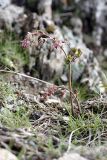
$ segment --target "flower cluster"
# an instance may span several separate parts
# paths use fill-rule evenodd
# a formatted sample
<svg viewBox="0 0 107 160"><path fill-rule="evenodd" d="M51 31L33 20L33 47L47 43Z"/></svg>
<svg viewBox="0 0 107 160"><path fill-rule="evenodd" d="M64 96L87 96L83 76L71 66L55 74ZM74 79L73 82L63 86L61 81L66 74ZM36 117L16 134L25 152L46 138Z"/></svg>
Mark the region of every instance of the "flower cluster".
<svg viewBox="0 0 107 160"><path fill-rule="evenodd" d="M46 99L53 97L51 96L56 96L58 98L63 98L65 95L66 91L67 90L63 88L63 89L58 87L54 85L52 86L51 86L44 91L40 92L40 100L43 101L48 100Z"/></svg>
<svg viewBox="0 0 107 160"><path fill-rule="evenodd" d="M28 33L23 41L21 41L21 43L23 48L29 48L31 44L32 34L33 33L28 32Z"/></svg>
<svg viewBox="0 0 107 160"><path fill-rule="evenodd" d="M28 32L28 33L24 39L25 40L21 41L23 49L24 48L29 48L29 47L34 45L37 46L37 42L35 41L35 37L38 42L38 45L41 45L42 44L48 40L52 41L53 47L53 48L57 48L55 49L60 48L61 48L66 41L62 41L57 39L56 38L49 35L49 34L42 31L41 31L37 30L39 31L33 32L34 33Z"/></svg>
<svg viewBox="0 0 107 160"><path fill-rule="evenodd" d="M65 55L66 61L67 63L72 62L74 62L76 58L77 60L78 56L79 58L81 54L81 50L80 49L72 48L71 48L69 53L66 53L63 48L63 45L66 44L69 46L67 41L66 40L62 41L63 40L58 40L58 39L49 35L49 34L39 30L38 30L34 32L33 33L29 32L28 33L22 42L22 47L25 48L29 48L31 46L42 46L43 44L44 43L48 41L49 39L52 43L52 48L56 48L54 49L60 48Z"/></svg>
<svg viewBox="0 0 107 160"><path fill-rule="evenodd" d="M66 63L70 64L69 63L69 62L73 62L78 58L80 57L82 53L80 49L72 48L66 57Z"/></svg>

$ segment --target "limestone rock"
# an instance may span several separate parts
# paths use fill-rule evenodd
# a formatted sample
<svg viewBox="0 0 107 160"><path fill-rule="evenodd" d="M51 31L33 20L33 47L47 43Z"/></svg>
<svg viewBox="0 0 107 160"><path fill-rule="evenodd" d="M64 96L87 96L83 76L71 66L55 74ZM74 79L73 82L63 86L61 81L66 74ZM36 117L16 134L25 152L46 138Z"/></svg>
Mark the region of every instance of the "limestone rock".
<svg viewBox="0 0 107 160"><path fill-rule="evenodd" d="M0 0L0 8L4 8L8 6L11 2L11 0Z"/></svg>
<svg viewBox="0 0 107 160"><path fill-rule="evenodd" d="M0 149L0 160L18 160L16 156L7 150L5 149Z"/></svg>
<svg viewBox="0 0 107 160"><path fill-rule="evenodd" d="M72 17L70 21L70 23L72 27L73 34L78 36L78 37L82 38L82 30L83 24L80 18L76 17Z"/></svg>
<svg viewBox="0 0 107 160"><path fill-rule="evenodd" d="M0 8L0 28L3 28L1 29L5 28L11 31L12 31L16 30L18 34L19 33L21 32L21 28L23 24L23 22L26 17L24 14L24 8L16 6L11 4L12 5L10 5L5 8L4 9Z"/></svg>
<svg viewBox="0 0 107 160"><path fill-rule="evenodd" d="M84 158L77 153L69 153L67 154L68 153L64 154L65 155L57 160L86 160L88 159Z"/></svg>
<svg viewBox="0 0 107 160"><path fill-rule="evenodd" d="M43 44L42 47L35 48L31 48L30 51L30 55L32 55L34 60L34 57L36 57L36 64L33 60L32 62L34 62L35 63L29 66L33 66L37 67L38 65L40 75L42 79L47 80L51 80L54 75L59 76L61 76L63 72L63 68L65 56L60 49L57 49L57 50L53 48L51 51L52 45L53 44L49 41L46 42L48 43ZM53 34L51 35L54 36L60 40L64 40L60 28L56 26ZM29 61L31 62L31 60Z"/></svg>
<svg viewBox="0 0 107 160"><path fill-rule="evenodd" d="M104 36L106 31L107 34L107 26L106 28L107 24L107 0L101 0L103 1L99 0L79 0L76 2L78 5L78 9L79 9L81 14L81 18L82 18L84 23L88 25L84 27L87 28L88 28L88 33L90 30L93 34L94 44L97 46L101 45L101 41L107 40L106 36Z"/></svg>

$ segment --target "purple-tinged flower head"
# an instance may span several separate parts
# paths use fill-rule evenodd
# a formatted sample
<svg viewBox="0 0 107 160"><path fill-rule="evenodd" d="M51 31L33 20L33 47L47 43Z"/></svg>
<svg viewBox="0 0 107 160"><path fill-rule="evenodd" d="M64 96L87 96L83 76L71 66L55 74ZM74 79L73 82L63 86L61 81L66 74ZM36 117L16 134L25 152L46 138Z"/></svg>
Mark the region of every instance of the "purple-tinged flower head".
<svg viewBox="0 0 107 160"><path fill-rule="evenodd" d="M22 41L21 42L23 48L29 48L31 44L32 34L33 33L28 32L24 40Z"/></svg>
<svg viewBox="0 0 107 160"><path fill-rule="evenodd" d="M30 41L27 39L23 39L25 40L21 41L23 49L24 48L29 48L30 44Z"/></svg>
<svg viewBox="0 0 107 160"><path fill-rule="evenodd" d="M57 48L55 49L62 47L62 41L54 39L53 44L53 48Z"/></svg>
<svg viewBox="0 0 107 160"><path fill-rule="evenodd" d="M49 34L42 31L37 30L37 31L32 33L30 32L29 31L25 38L22 42L22 47L26 48L30 48L28 47L33 46L38 47L38 46L40 47L49 40L51 43L52 41L52 47L50 48L55 49L53 48L57 49L59 48L63 51L61 52L64 52L65 56L67 55L64 50L63 48L63 44L67 43L66 42L66 39L65 41L61 40L59 40L55 37L49 35Z"/></svg>
<svg viewBox="0 0 107 160"><path fill-rule="evenodd" d="M53 45L53 48L57 48L55 49L60 48L61 48L63 44L64 43L66 42L59 40L54 37L52 37L46 33L42 31L38 31L31 33L32 32L28 32L25 38L22 42L22 47L27 48L33 45L37 46L37 44L40 45L44 43L48 40L52 41Z"/></svg>
<svg viewBox="0 0 107 160"><path fill-rule="evenodd" d="M44 42L44 39L47 38L44 32L40 31L37 31L32 33L30 32L29 31L23 41L21 41L22 47L25 48L29 48L31 46L35 45L36 46L40 44L42 42Z"/></svg>

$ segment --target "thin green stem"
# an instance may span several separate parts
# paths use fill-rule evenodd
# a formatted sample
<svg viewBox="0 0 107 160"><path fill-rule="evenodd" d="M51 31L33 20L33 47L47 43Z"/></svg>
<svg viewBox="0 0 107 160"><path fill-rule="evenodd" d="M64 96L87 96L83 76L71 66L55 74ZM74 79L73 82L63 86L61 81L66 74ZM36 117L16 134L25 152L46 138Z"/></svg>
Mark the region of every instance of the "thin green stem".
<svg viewBox="0 0 107 160"><path fill-rule="evenodd" d="M73 92L72 85L72 74L71 61L69 63L69 88L70 98L71 108L71 112L73 116L74 114L74 110L73 101L73 97L72 97L73 95L77 103L78 109L78 110L81 114L81 108L78 100L77 97L76 98ZM60 47L63 52L64 53L66 58L67 58L67 55L64 49L62 48L64 47Z"/></svg>
<svg viewBox="0 0 107 160"><path fill-rule="evenodd" d="M70 98L71 108L71 112L73 116L74 114L74 109L73 105L72 92L72 75L71 62L69 62L69 88Z"/></svg>

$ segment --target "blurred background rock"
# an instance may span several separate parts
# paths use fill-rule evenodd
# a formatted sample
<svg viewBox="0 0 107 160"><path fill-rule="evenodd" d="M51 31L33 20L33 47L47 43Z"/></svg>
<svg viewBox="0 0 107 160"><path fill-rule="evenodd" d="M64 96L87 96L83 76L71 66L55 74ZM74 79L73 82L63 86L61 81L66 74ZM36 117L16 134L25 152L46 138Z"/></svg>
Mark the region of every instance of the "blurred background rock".
<svg viewBox="0 0 107 160"><path fill-rule="evenodd" d="M92 90L100 92L105 92L105 88L103 87L106 83L106 78L103 71L107 72L106 70L107 66L106 64L107 58L106 52L107 48L106 44L107 42L107 7L107 0L101 0L103 1L97 0L66 0L0 0L0 29L3 33L5 29L15 33L22 39L25 34L29 31L34 31L38 29L47 31L50 34L62 40L66 39L69 41L71 49L73 47L81 48L82 52L82 55L76 62L72 64L73 72L73 78L74 82L77 82L85 84ZM64 61L64 55L60 53L62 51L53 49L52 51L50 50L51 44L47 43L41 47L43 48L35 47L29 49L29 62L26 64L27 68L26 73L40 78L44 80L53 81L58 84L63 83L67 83L68 79L67 67ZM68 53L70 49L68 46L64 46L65 51Z"/></svg>

